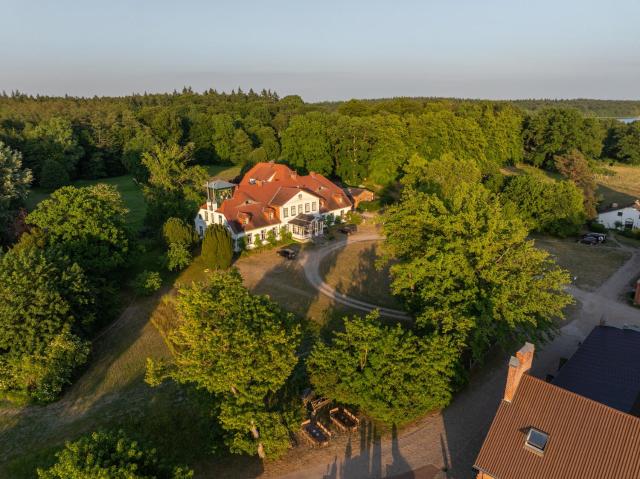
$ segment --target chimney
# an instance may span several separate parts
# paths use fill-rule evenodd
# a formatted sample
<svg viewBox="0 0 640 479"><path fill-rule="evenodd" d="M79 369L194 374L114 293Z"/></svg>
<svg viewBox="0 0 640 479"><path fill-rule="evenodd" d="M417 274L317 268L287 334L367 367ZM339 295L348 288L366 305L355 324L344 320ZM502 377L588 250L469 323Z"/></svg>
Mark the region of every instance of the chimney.
<svg viewBox="0 0 640 479"><path fill-rule="evenodd" d="M533 344L527 342L516 354L510 358L506 385L503 400L510 402L513 400L523 374L529 371L532 365L533 357L535 348Z"/></svg>
<svg viewBox="0 0 640 479"><path fill-rule="evenodd" d="M636 305L640 305L640 278L636 283L636 284L634 300L634 304Z"/></svg>

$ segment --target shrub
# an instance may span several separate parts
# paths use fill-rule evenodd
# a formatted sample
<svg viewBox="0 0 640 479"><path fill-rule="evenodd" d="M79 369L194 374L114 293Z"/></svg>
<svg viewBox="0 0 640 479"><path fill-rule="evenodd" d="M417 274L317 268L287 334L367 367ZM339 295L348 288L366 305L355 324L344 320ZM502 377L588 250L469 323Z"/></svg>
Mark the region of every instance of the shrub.
<svg viewBox="0 0 640 479"><path fill-rule="evenodd" d="M381 203L379 199L371 201L361 202L360 202L357 209L364 212L372 212L379 211L381 207Z"/></svg>
<svg viewBox="0 0 640 479"><path fill-rule="evenodd" d="M150 271L145 270L136 277L134 281L134 288L137 294L145 296L151 295L155 291L159 290L162 285L162 280L160 275L158 272Z"/></svg>
<svg viewBox="0 0 640 479"><path fill-rule="evenodd" d="M202 245L202 256L207 266L219 269L225 269L230 266L233 258L233 245L231 237L228 231L224 226L215 224L208 227L205 233Z"/></svg>
<svg viewBox="0 0 640 479"><path fill-rule="evenodd" d="M193 227L181 219L174 217L170 217L164 224L162 230L164 238L168 246L174 243L179 243L189 247L196 242L198 238Z"/></svg>
<svg viewBox="0 0 640 479"><path fill-rule="evenodd" d="M47 470L37 469L38 479L97 478L107 479L112 478L143 479L147 478L168 479L189 479L193 477L193 472L179 467L173 468L168 467L159 460L155 449L148 449L141 447L139 443L127 437L123 431L112 433L99 431L83 437L74 442L67 442L64 448L56 454L57 462Z"/></svg>
<svg viewBox="0 0 640 479"><path fill-rule="evenodd" d="M590 231L598 233L605 233L607 232L607 228L602 224L594 221L589 224L589 227Z"/></svg>
<svg viewBox="0 0 640 479"><path fill-rule="evenodd" d="M51 159L47 159L43 165L41 173L40 186L50 190L54 190L66 185L70 182L70 177L65 167L55 160Z"/></svg>
<svg viewBox="0 0 640 479"><path fill-rule="evenodd" d="M181 270L187 267L191 262L192 258L191 251L187 247L187 246L181 243L171 243L168 250L167 255L167 268L171 271L176 271Z"/></svg>
<svg viewBox="0 0 640 479"><path fill-rule="evenodd" d="M359 225L362 224L363 219L361 214L356 211L352 211L347 214L347 222L355 225Z"/></svg>
<svg viewBox="0 0 640 479"><path fill-rule="evenodd" d="M266 237L268 243L272 246L276 246L278 242L278 240L274 231L273 230L269 230Z"/></svg>

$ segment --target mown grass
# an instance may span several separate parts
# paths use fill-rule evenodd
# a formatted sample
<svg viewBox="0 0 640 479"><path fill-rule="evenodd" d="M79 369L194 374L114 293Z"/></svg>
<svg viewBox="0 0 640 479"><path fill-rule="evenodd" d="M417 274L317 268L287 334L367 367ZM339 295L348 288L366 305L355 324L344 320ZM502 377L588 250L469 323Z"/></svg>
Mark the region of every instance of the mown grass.
<svg viewBox="0 0 640 479"><path fill-rule="evenodd" d="M206 169L210 176L219 178L225 180L229 181L237 177L240 173L241 167L237 165L206 165Z"/></svg>
<svg viewBox="0 0 640 479"><path fill-rule="evenodd" d="M80 187L89 186L101 183L115 186L121 195L125 204L129 210L128 219L128 223L134 231L138 231L142 227L146 211L146 205L140 185L136 183L131 175L126 175L122 176L93 180L79 180L72 183L72 186ZM51 195L51 191L38 187L33 187L26 200L26 206L28 211L32 211L41 201L47 198Z"/></svg>
<svg viewBox="0 0 640 479"><path fill-rule="evenodd" d="M621 205L626 205L640 198L640 166L635 166L617 164L606 168L611 174L597 174L596 179L598 186L598 194L602 197L601 206L608 207L613 203L617 203Z"/></svg>
<svg viewBox="0 0 640 479"><path fill-rule="evenodd" d="M616 246L611 242L601 245L592 246L581 244L572 239L562 239L539 236L534 236L536 246L549 252L560 266L568 270L575 279L574 284L580 288L589 291L594 291L601 285L630 258L630 253Z"/></svg>

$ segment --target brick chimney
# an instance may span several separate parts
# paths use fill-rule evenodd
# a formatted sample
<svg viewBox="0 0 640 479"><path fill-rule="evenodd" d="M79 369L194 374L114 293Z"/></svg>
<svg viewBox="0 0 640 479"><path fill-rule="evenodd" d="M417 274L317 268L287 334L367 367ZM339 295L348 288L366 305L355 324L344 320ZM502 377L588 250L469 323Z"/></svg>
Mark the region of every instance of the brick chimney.
<svg viewBox="0 0 640 479"><path fill-rule="evenodd" d="M639 278L636 284L634 299L634 304L639 305L640 305L640 280Z"/></svg>
<svg viewBox="0 0 640 479"><path fill-rule="evenodd" d="M512 401L521 380L523 374L524 374L531 369L535 348L533 344L527 342L516 354L510 358L506 385L503 399L508 402Z"/></svg>

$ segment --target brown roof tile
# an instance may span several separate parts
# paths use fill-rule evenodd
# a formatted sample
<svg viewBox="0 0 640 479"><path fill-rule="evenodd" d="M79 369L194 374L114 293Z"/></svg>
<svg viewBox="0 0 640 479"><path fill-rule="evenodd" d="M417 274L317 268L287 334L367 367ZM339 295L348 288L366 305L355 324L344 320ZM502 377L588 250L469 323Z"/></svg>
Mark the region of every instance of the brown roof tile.
<svg viewBox="0 0 640 479"><path fill-rule="evenodd" d="M512 403L502 401L475 463L476 468L498 479L640 479L640 419L526 374L522 378ZM549 438L544 453L539 455L525 448L525 440L528 430L532 427L548 434Z"/></svg>

